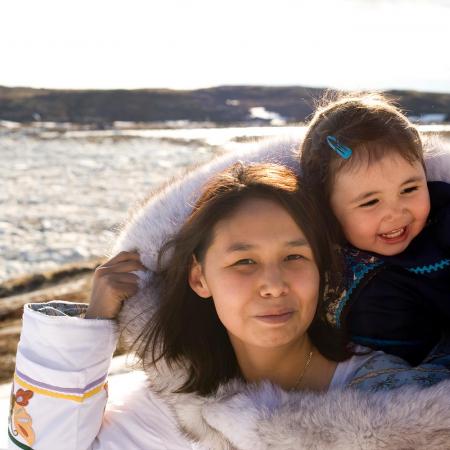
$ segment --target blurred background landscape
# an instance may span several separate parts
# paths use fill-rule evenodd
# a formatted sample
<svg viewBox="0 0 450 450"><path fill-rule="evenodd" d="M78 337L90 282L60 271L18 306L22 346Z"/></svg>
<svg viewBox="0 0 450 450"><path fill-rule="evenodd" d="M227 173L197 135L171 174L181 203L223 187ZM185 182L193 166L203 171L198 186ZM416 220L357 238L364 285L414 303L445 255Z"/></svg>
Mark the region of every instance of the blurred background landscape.
<svg viewBox="0 0 450 450"><path fill-rule="evenodd" d="M261 139L291 135L300 138L318 100L326 91L379 90L394 98L426 136L436 135L450 140L450 61L445 54L450 40L450 1L367 0L250 2L219 2L168 0L164 2L128 1L65 2L16 0L2 3L0 37L3 44L0 86L0 381L8 381L14 367L14 355L20 330L21 309L25 302L58 299L87 301L92 270L105 259L129 209L163 183L224 152L243 149Z"/></svg>
<svg viewBox="0 0 450 450"><path fill-rule="evenodd" d="M223 86L193 90L155 89L125 90L60 90L0 87L0 120L23 123L38 122L55 122L55 127L60 128L72 124L83 125L93 128L135 127L141 121L145 127L184 127L196 122L204 126L278 125L304 123L314 110L317 102L325 93L325 89L297 86L272 87L268 86ZM388 90L386 93L397 101L412 120L419 123L441 123L450 121L450 93L432 93L424 91Z"/></svg>

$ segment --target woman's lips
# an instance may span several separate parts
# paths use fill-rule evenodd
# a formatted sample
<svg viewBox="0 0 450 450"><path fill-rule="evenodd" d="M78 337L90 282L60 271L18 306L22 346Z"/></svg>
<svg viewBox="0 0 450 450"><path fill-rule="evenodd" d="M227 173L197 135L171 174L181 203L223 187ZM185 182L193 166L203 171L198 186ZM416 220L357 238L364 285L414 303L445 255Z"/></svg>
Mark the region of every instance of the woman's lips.
<svg viewBox="0 0 450 450"><path fill-rule="evenodd" d="M283 323L287 321L293 316L294 312L295 311L287 311L282 313L258 315L254 317L261 321L266 323L273 324Z"/></svg>

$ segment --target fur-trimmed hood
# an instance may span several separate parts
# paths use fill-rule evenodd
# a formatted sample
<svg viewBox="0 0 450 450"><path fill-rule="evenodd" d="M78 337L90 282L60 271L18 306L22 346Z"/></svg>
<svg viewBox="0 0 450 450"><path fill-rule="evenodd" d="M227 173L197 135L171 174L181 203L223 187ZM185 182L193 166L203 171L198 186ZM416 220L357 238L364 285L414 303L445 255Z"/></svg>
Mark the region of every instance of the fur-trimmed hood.
<svg viewBox="0 0 450 450"><path fill-rule="evenodd" d="M220 387L215 395L204 397L194 394L172 394L185 375L182 369L160 368L164 375L148 372L153 388L172 408L181 429L203 448L218 450L225 449L255 450L276 449L282 450L293 449L450 449L450 382L443 382L430 388L407 387L388 392L369 393L348 389L331 391L327 393L286 392L269 384L254 386L235 381ZM153 195L139 210L134 212L118 239L113 252L139 250L142 262L150 271L141 280L139 294L126 301L119 317L119 325L128 342L132 342L147 321L158 301L154 272L159 249L168 237L177 231L189 213L204 183L213 175L239 160L247 162L277 162L298 170L298 140L286 139L259 143L244 153L229 153L169 184ZM435 140L427 157L427 171L429 180L450 181L450 145Z"/></svg>

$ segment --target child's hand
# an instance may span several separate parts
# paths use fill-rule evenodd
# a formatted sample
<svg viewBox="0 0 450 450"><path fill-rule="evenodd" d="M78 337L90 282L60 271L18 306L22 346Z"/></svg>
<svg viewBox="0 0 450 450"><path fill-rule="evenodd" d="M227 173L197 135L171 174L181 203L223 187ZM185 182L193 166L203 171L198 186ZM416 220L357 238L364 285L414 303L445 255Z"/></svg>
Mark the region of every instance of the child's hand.
<svg viewBox="0 0 450 450"><path fill-rule="evenodd" d="M95 318L114 319L118 314L122 306L122 302L137 293L138 287L138 279L137 275L129 272L143 270L147 270L140 261L139 256L137 252L121 252L96 269L93 280L93 285L91 294L90 303L85 315L86 319Z"/></svg>

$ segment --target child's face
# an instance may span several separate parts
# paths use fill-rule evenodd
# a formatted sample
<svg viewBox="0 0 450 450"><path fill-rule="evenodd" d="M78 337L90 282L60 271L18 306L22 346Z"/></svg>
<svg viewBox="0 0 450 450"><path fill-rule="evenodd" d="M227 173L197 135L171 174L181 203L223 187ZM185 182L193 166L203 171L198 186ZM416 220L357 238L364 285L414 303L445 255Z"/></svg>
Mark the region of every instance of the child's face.
<svg viewBox="0 0 450 450"><path fill-rule="evenodd" d="M316 310L319 286L319 272L314 259L312 251L302 231L285 209L273 201L262 199L249 199L244 201L232 215L218 222L214 229L213 242L207 251L202 265L195 262L190 274L190 285L197 294L205 298L212 296L218 316L227 330L236 353L241 355L256 347L273 348L301 342L313 319Z"/></svg>
<svg viewBox="0 0 450 450"><path fill-rule="evenodd" d="M385 156L377 162L361 166L354 169L340 171L337 175L331 194L331 207L342 228L347 240L355 247L382 255L395 255L404 251L410 243L424 228L430 209L430 202L425 173L422 164L418 161L410 163L399 155L393 154Z"/></svg>

